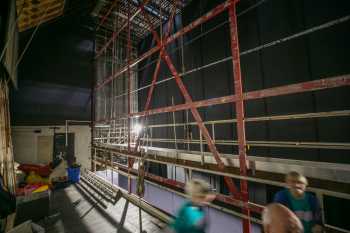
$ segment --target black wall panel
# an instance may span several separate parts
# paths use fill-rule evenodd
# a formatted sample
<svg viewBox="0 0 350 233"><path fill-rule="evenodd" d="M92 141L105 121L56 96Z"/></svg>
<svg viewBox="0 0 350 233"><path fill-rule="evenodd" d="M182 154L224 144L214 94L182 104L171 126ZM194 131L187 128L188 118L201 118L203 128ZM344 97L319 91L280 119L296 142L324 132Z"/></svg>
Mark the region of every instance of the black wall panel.
<svg viewBox="0 0 350 233"><path fill-rule="evenodd" d="M241 63L244 92L326 78L349 73L350 67L347 57L350 52L350 22L348 21L337 25L263 49L257 52L241 55ZM291 35L345 16L350 13L350 2L343 0L339 1L323 0L317 2L304 0L269 0L253 10L238 17L238 27L241 52ZM348 118L335 118L321 119L311 119L246 123L247 140L278 141L350 142L350 126ZM350 93L348 87L315 92L283 96L245 102L246 117L341 110L350 109ZM184 36L184 66L186 71L206 65L231 55L227 13L223 13ZM217 65L208 67L184 76L183 80L194 101L233 94L232 62L228 60ZM248 154L252 155L334 162L350 163L349 151L288 148L276 148L250 147ZM173 79L157 86L154 93L151 108L170 106L174 97L175 104L185 103ZM174 31L188 24L223 1L197 1L193 0L183 11L181 16L177 16ZM234 104L224 104L199 109L203 120L229 119L235 116ZM215 133L216 139L237 139L234 124L216 125ZM155 66L151 66L139 72L140 86L149 85ZM172 123L172 113L149 116L149 123ZM163 128L155 131L157 137L173 138L173 128ZM176 67L181 74L181 50L177 49L172 55ZM258 1L246 0L239 3L237 8L238 14ZM221 153L236 153L237 148L229 146L217 146ZM142 110L147 97L147 90L139 93L140 110ZM140 45L140 54L150 48L151 36ZM162 63L160 79L171 75L166 65ZM186 115L184 111L176 113L176 122L186 122ZM170 53L181 44L178 40L167 49ZM183 128L177 128L177 136L183 138ZM193 137L198 138L198 128L193 127ZM171 147L175 145L161 143L157 146ZM211 31L203 37L198 38L199 34ZM198 149L198 146L191 145L191 149ZM190 113L189 121L195 121Z"/></svg>
<svg viewBox="0 0 350 233"><path fill-rule="evenodd" d="M91 103L91 87L94 74L94 64L93 60L94 48L94 32L91 28L93 22L89 16L84 16L75 13L73 14L65 15L57 19L41 25L36 32L18 67L18 75L19 79L18 90L11 90L11 119L13 125L47 125L64 124L66 119L83 120L91 120L91 111L90 107ZM21 54L32 35L34 28L20 33L20 52ZM98 74L102 73L102 70L98 70Z"/></svg>

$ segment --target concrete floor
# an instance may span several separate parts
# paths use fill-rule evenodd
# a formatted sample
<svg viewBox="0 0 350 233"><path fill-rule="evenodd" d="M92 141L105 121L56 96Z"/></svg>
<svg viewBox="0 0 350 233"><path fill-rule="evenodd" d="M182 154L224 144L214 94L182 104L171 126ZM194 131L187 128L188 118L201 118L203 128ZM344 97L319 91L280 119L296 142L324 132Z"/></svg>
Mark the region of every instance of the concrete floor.
<svg viewBox="0 0 350 233"><path fill-rule="evenodd" d="M46 232L51 233L90 233L94 232L103 233L132 233L140 232L139 227L139 208L122 198L114 205L102 201L102 204L88 194L89 191L83 183L80 184L72 185L64 189L58 190L52 193L51 198L51 215L49 219L45 221L46 228ZM159 233L163 231L161 229L166 225L159 220L142 211L142 222L143 232L154 233ZM103 206L103 202L107 206L106 210Z"/></svg>

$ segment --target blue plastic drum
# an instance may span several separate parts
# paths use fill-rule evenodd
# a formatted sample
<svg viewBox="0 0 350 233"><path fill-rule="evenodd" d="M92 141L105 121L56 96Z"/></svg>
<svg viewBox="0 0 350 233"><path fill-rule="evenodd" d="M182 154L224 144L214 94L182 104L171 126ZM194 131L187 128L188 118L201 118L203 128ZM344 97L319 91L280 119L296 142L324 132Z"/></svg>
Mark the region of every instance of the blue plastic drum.
<svg viewBox="0 0 350 233"><path fill-rule="evenodd" d="M70 167L67 169L68 173L68 180L72 182L72 183L76 183L79 182L80 178L80 167L74 168Z"/></svg>

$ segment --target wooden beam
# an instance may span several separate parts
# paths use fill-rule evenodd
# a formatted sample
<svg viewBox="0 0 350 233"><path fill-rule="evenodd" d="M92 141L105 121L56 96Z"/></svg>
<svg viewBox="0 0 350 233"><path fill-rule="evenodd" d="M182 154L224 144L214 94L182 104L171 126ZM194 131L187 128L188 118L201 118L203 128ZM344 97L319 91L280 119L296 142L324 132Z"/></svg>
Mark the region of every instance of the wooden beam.
<svg viewBox="0 0 350 233"><path fill-rule="evenodd" d="M22 12L19 19L18 24L19 30L20 32L30 28L34 27L41 22L46 22L55 18L63 14L64 6L64 0L39 0L33 3L32 1L24 0L19 0L16 2L17 6L17 13ZM23 11L21 10L24 6ZM46 15L43 17L44 13Z"/></svg>
<svg viewBox="0 0 350 233"><path fill-rule="evenodd" d="M21 32L33 27L35 27L40 21L40 19L36 19L38 20L32 21L32 22L28 24L29 23L19 25L19 31ZM55 12L49 15L47 15L42 19L42 23L49 21L58 17L62 15L62 13L60 12Z"/></svg>
<svg viewBox="0 0 350 233"><path fill-rule="evenodd" d="M63 11L64 7L64 2L57 1L56 3L45 4L45 5L38 7L24 8L20 16L20 19L27 16L44 14L46 10L47 12L51 11L54 9L61 11Z"/></svg>
<svg viewBox="0 0 350 233"><path fill-rule="evenodd" d="M64 3L64 0L38 0L33 3L33 1L29 0L17 0L16 3L17 9L22 9L20 8L24 5L25 8L31 6L39 6L43 4L56 2L60 2Z"/></svg>

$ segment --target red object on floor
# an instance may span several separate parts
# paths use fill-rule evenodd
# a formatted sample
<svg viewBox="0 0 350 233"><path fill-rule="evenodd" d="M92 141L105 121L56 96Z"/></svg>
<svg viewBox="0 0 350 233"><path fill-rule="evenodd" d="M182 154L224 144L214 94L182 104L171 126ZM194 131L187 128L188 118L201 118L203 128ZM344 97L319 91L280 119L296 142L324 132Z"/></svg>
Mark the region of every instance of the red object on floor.
<svg viewBox="0 0 350 233"><path fill-rule="evenodd" d="M22 164L17 168L20 170L26 173L33 171L37 174L43 177L48 177L50 175L51 171L51 169L49 165L44 165L26 164Z"/></svg>
<svg viewBox="0 0 350 233"><path fill-rule="evenodd" d="M33 185L27 185L21 188L17 188L16 191L16 196L20 196L29 194L33 192L35 190L41 187L43 185L39 184L35 184Z"/></svg>

